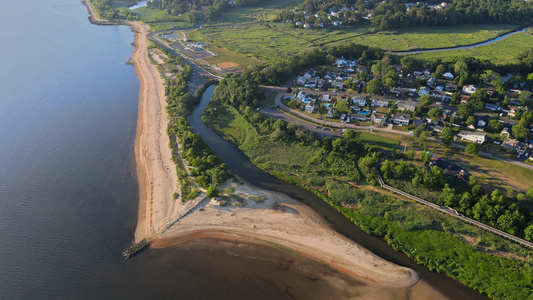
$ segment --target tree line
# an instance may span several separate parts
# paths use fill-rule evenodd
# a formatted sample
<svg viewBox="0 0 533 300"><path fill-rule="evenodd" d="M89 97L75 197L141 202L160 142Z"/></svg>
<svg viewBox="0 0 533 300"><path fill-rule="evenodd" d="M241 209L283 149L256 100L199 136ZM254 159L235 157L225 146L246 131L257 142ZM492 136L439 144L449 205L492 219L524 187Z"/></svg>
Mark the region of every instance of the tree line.
<svg viewBox="0 0 533 300"><path fill-rule="evenodd" d="M229 176L227 165L220 160L205 143L202 139L200 135L193 133L190 125L186 119L194 107L199 103L201 96L207 87L214 82L209 82L202 88L196 90L194 94L188 93L188 83L192 74L192 68L179 57L174 56L161 46L157 45L160 50L164 51L167 56L172 59L168 63L180 65L183 69L177 73L175 78L166 80L165 85L165 92L167 104L166 109L167 115L172 119L169 123L167 129L170 140L170 147L172 151L172 158L176 165L181 191L182 200L193 199L200 193L194 184L195 183L199 186L206 189L212 186L216 186L226 181ZM194 179L194 183L187 174L185 167L182 163L182 159L187 161L190 167L190 174ZM179 141L181 149L177 146Z"/></svg>
<svg viewBox="0 0 533 300"><path fill-rule="evenodd" d="M485 191L479 183L479 179L471 175L467 186L445 176L442 169L435 165L429 168L415 166L411 163L403 161L395 161L385 160L380 167L380 172L385 179L390 179L389 184L419 196L438 205L451 207L467 216L511 234L533 241L533 224L528 224L533 216L522 209L518 203L527 199L533 200L533 187L525 193L519 193L511 189L504 195L496 189L489 193ZM449 187L454 185L457 189Z"/></svg>

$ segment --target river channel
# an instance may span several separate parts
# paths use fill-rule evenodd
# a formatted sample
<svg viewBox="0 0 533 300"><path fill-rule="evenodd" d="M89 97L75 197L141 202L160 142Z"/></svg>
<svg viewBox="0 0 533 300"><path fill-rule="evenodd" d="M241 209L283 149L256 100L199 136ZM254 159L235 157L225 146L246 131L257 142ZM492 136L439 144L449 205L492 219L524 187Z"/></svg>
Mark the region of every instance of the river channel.
<svg viewBox="0 0 533 300"><path fill-rule="evenodd" d="M499 41L510 36L515 34L524 32L530 28L531 27L527 27L522 29L508 33L487 41L465 46L460 46L444 48L439 48L422 50L404 51L395 51L390 53L395 54L416 54L428 52L446 51L455 50L468 50L477 47L488 45Z"/></svg>
<svg viewBox="0 0 533 300"><path fill-rule="evenodd" d="M237 174L247 183L258 188L283 193L299 201L303 202L325 218L335 230L356 242L381 257L402 266L411 268L418 272L424 280L444 295L451 299L488 299L487 297L460 283L444 275L433 272L423 266L417 264L403 253L397 252L387 245L383 239L365 233L333 208L312 193L278 179L264 172L250 162L248 158L241 153L238 148L207 128L201 119L201 114L213 96L216 85L212 85L203 94L200 105L190 115L189 120L194 132L200 134L209 147Z"/></svg>

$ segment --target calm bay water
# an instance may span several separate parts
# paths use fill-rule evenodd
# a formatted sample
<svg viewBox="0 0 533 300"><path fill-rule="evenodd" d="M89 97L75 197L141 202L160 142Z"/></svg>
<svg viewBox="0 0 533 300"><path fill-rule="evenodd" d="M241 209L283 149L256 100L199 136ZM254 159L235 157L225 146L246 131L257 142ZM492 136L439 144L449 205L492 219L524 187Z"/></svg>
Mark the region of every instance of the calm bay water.
<svg viewBox="0 0 533 300"><path fill-rule="evenodd" d="M88 22L86 8L78 1L69 0L17 1L0 0L0 294L2 299L166 299L286 299L335 294L334 287L316 274L325 274L356 286L352 281L316 263L273 250L262 258L253 246L196 242L176 248L148 250L131 260L124 261L120 253L131 243L137 218L138 190L133 163L133 145L136 127L139 84L133 67L125 64L133 51L133 33L128 26L95 26Z"/></svg>

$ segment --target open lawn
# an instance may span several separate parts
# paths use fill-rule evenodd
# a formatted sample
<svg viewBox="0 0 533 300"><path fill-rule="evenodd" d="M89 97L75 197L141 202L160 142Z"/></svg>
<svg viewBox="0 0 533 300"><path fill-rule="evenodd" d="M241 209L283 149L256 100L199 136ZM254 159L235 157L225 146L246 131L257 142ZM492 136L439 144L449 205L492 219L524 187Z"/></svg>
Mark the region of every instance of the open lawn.
<svg viewBox="0 0 533 300"><path fill-rule="evenodd" d="M364 131L360 133L359 140L364 143L366 143L382 148L389 150L393 150L397 146L400 141L396 135L391 134L387 133L374 132L370 133Z"/></svg>
<svg viewBox="0 0 533 300"><path fill-rule="evenodd" d="M214 47L210 47L209 50L217 55L203 59L208 63L212 65L218 65L222 63L235 63L238 65L235 69L241 69L245 67L259 62L257 59L252 58L241 55L224 48Z"/></svg>
<svg viewBox="0 0 533 300"><path fill-rule="evenodd" d="M171 29L171 25L177 28L189 28L195 25L187 22L184 16L173 16L168 14L166 10L153 9L146 7L141 7L133 10L134 14L138 16L140 20L146 23L154 31L162 30L167 29Z"/></svg>
<svg viewBox="0 0 533 300"><path fill-rule="evenodd" d="M465 25L450 27L432 27L416 28L394 31L386 31L368 34L354 39L359 43L381 48L392 51L401 51L417 49L427 49L451 47L469 45L492 39L517 28L516 26L506 25L483 25Z"/></svg>
<svg viewBox="0 0 533 300"><path fill-rule="evenodd" d="M531 179L533 176L533 170L528 169L499 160L491 159L476 155L469 155L461 150L451 148L447 148L441 144L428 142L427 149L438 156L449 158L479 178L481 176L485 177L485 183L504 192L508 188L526 190L532 186ZM413 147L417 151L421 151L421 147Z"/></svg>
<svg viewBox="0 0 533 300"><path fill-rule="evenodd" d="M304 1L299 0L272 0L268 1L265 1L258 6L234 6L225 11L221 16L214 20L206 23L206 26L235 25L251 23L255 23L263 21L267 22L271 22L281 10L288 9L292 9Z"/></svg>
<svg viewBox="0 0 533 300"><path fill-rule="evenodd" d="M520 53L530 49L533 44L533 29L530 29L524 32L515 34L492 44L473 48L468 50L459 50L441 51L422 53L413 55L415 58L427 61L433 61L437 59L447 60L457 56L471 56L480 59L485 59L490 60L497 64L512 63L516 63L516 56Z"/></svg>
<svg viewBox="0 0 533 300"><path fill-rule="evenodd" d="M284 57L287 54L295 54L309 47L310 43L304 39L289 35L282 31L274 30L266 24L256 24L252 25L242 26L218 27L202 28L190 34L191 39L204 41L212 45L215 45L220 48L224 48L242 55L267 60L273 60Z"/></svg>
<svg viewBox="0 0 533 300"><path fill-rule="evenodd" d="M134 3L126 1L111 1L110 7L113 8L113 9L125 7L126 8L131 6L135 4Z"/></svg>

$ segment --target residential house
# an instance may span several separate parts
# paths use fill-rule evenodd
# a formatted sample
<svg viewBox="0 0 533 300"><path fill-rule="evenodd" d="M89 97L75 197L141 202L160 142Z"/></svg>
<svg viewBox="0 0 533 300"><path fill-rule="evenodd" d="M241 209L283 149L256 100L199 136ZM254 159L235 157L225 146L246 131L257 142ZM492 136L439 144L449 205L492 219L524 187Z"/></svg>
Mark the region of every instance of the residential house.
<svg viewBox="0 0 533 300"><path fill-rule="evenodd" d="M410 114L400 113L396 113L393 115L391 115L392 122L395 124L405 126L409 125L411 116Z"/></svg>
<svg viewBox="0 0 533 300"><path fill-rule="evenodd" d="M325 94L322 96L322 100L320 101L325 102L331 102L332 98L331 99L331 95L327 94Z"/></svg>
<svg viewBox="0 0 533 300"><path fill-rule="evenodd" d="M429 95L431 91L430 88L426 87L423 87L419 89L418 94L420 96L425 95Z"/></svg>
<svg viewBox="0 0 533 300"><path fill-rule="evenodd" d="M518 113L519 109L518 107L514 106L512 106L509 110L508 115L512 117L513 117Z"/></svg>
<svg viewBox="0 0 533 300"><path fill-rule="evenodd" d="M309 102L305 107L305 112L309 113L313 113L315 108L315 104L313 102Z"/></svg>
<svg viewBox="0 0 533 300"><path fill-rule="evenodd" d="M468 86L463 86L462 92L466 94L472 94L478 89L473 85L466 85Z"/></svg>
<svg viewBox="0 0 533 300"><path fill-rule="evenodd" d="M448 91L456 91L458 89L458 85L455 83L451 82L447 82L445 86L445 90Z"/></svg>
<svg viewBox="0 0 533 300"><path fill-rule="evenodd" d="M333 118L335 115L334 108L330 108L328 111L327 116L327 118Z"/></svg>
<svg viewBox="0 0 533 300"><path fill-rule="evenodd" d="M382 113L378 113L374 112L376 113L372 113L371 117L371 121L376 124L381 125L383 125L386 121L386 114Z"/></svg>
<svg viewBox="0 0 533 300"><path fill-rule="evenodd" d="M413 112L416 110L416 106L420 103L418 102L409 100L407 101L401 101L397 102L398 111L399 110L404 111L408 111Z"/></svg>
<svg viewBox="0 0 533 300"><path fill-rule="evenodd" d="M303 91L300 91L297 96L296 99L302 101L307 100L309 96L308 94Z"/></svg>
<svg viewBox="0 0 533 300"><path fill-rule="evenodd" d="M470 100L470 96L462 95L460 96L461 102L462 103L466 103Z"/></svg>
<svg viewBox="0 0 533 300"><path fill-rule="evenodd" d="M303 76L299 76L301 77L298 77L296 82L298 86L299 85L303 85L302 86L306 83L307 79Z"/></svg>
<svg viewBox="0 0 533 300"><path fill-rule="evenodd" d="M494 112L499 110L501 109L498 104L494 104L486 103L485 106L485 108Z"/></svg>
<svg viewBox="0 0 533 300"><path fill-rule="evenodd" d="M433 131L440 133L442 133L444 129L444 127L442 126L435 126L433 129Z"/></svg>
<svg viewBox="0 0 533 300"><path fill-rule="evenodd" d="M504 127L500 133L500 136L504 139L508 139L510 135L510 129L507 127L505 127L505 129Z"/></svg>
<svg viewBox="0 0 533 300"><path fill-rule="evenodd" d="M376 107L388 107L389 103L388 101L383 100L373 99L371 103L371 106Z"/></svg>
<svg viewBox="0 0 533 300"><path fill-rule="evenodd" d="M427 120L425 118L415 117L413 120L413 124L417 126L421 125L426 126L427 124Z"/></svg>
<svg viewBox="0 0 533 300"><path fill-rule="evenodd" d="M366 98L362 97L356 97L354 98L353 99L353 103L357 105L362 107L366 106L367 102Z"/></svg>
<svg viewBox="0 0 533 300"><path fill-rule="evenodd" d="M427 80L427 86L430 87L434 87L435 85L435 81L436 81L434 77L431 77L431 78Z"/></svg>
<svg viewBox="0 0 533 300"><path fill-rule="evenodd" d="M454 75L451 73L449 72L447 72L443 74L442 77L447 80L452 80L454 79Z"/></svg>
<svg viewBox="0 0 533 300"><path fill-rule="evenodd" d="M491 118L492 117L488 115L484 115L476 118L476 124L478 129L483 128L487 125Z"/></svg>
<svg viewBox="0 0 533 300"><path fill-rule="evenodd" d="M463 140L467 140L478 144L483 144L487 139L487 134L485 133L480 132L460 131L461 132L457 136Z"/></svg>
<svg viewBox="0 0 533 300"><path fill-rule="evenodd" d="M335 88L342 89L344 86L344 81L338 81L336 80L331 82L331 86Z"/></svg>
<svg viewBox="0 0 533 300"><path fill-rule="evenodd" d="M354 114L352 115L351 120L355 120L353 119L360 121L367 121L368 119L368 115L366 114L361 114L357 113L359 114Z"/></svg>
<svg viewBox="0 0 533 300"><path fill-rule="evenodd" d="M506 138L502 143L501 145L500 145L503 150L508 150L506 151L514 152L515 150L515 148L518 142L516 139L508 139ZM502 133L504 133L504 132L502 129ZM508 132L508 128L503 129L507 129Z"/></svg>

